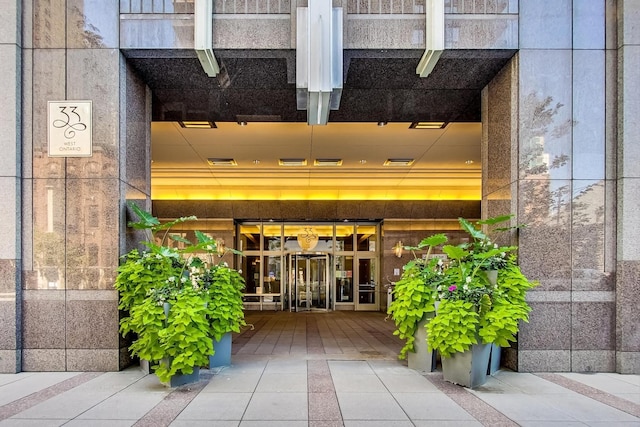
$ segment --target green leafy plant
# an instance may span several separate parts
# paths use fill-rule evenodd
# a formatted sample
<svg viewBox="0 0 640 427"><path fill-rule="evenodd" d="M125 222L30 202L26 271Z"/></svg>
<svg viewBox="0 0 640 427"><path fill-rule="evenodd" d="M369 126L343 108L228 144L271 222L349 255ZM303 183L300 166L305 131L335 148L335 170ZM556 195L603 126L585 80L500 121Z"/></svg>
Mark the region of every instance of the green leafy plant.
<svg viewBox="0 0 640 427"><path fill-rule="evenodd" d="M393 293L394 298L388 309L388 313L394 321L396 325L395 335L404 340L405 344L401 350L398 358L405 359L409 351L414 351L415 333L421 320L435 311L436 290L439 283L443 280L442 269L442 262L438 259L428 259L433 248L446 242L448 238L443 234L438 234L424 239L415 247L408 246L404 248L411 250L415 258L404 266L401 278L395 285ZM427 253L424 259L418 258L415 251L424 249L427 248Z"/></svg>
<svg viewBox="0 0 640 427"><path fill-rule="evenodd" d="M437 314L427 325L427 337L429 348L438 350L442 357L448 357L456 352L462 352L468 350L472 345L477 343L476 332L478 326L480 322L478 311L473 303L461 300L443 300L439 306Z"/></svg>
<svg viewBox="0 0 640 427"><path fill-rule="evenodd" d="M446 245L442 248L448 258L448 264L443 276L437 287L437 298L440 302L436 316L427 324L427 341L430 349L439 351L443 357L448 357L454 353L466 351L479 342L486 343L494 343L501 346L509 346L509 342L515 341L520 321L527 321L530 309L525 300L526 292L537 283L528 281L517 265L515 256L506 256L517 249L515 246L500 247L492 242L488 235L476 227L480 225L494 225L512 218L512 214L485 220L474 224L459 217L460 227L470 235L470 242L457 245ZM496 283L492 283L488 276L487 271L495 268L498 270ZM512 230L519 227L499 228L494 231Z"/></svg>
<svg viewBox="0 0 640 427"><path fill-rule="evenodd" d="M212 340L221 335L221 330L239 332L240 326L244 325L244 313L242 309L242 291L244 283L239 273L222 262L222 257L227 253L241 253L232 249L221 247L216 240L199 231L195 231L196 243L179 236L169 234L170 228L179 223L197 219L186 216L162 225L158 219L133 204L129 204L140 221L128 223L133 228L145 230L148 241L142 242L148 249L142 252L135 249L123 256L114 287L120 292L119 307L124 313L120 321L120 331L123 335L134 334L135 339L130 347L132 354L152 363L156 374L161 381L166 382L175 374L191 374L195 367L204 366L208 363L208 356L213 354ZM184 243L184 248L178 249L166 245L167 239ZM208 261L203 260L197 253L203 253ZM213 263L214 255L219 257L218 263ZM155 233L162 235L154 241Z"/></svg>

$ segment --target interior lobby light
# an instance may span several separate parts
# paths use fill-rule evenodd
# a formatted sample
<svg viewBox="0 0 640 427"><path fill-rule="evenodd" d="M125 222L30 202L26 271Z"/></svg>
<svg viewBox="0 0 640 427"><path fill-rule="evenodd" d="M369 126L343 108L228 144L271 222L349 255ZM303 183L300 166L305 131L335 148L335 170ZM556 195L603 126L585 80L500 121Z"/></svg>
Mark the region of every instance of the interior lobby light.
<svg viewBox="0 0 640 427"><path fill-rule="evenodd" d="M394 245L393 250L396 257L401 258L403 253L403 245L402 241L399 241Z"/></svg>
<svg viewBox="0 0 640 427"><path fill-rule="evenodd" d="M208 158L207 161L209 165L214 166L237 166L237 162L234 159L230 158Z"/></svg>
<svg viewBox="0 0 640 427"><path fill-rule="evenodd" d="M214 122L208 121L179 121L180 126L184 128L205 129L217 128L217 126Z"/></svg>
<svg viewBox="0 0 640 427"><path fill-rule="evenodd" d="M305 166L307 165L307 161L306 159L298 158L290 158L288 159L279 159L279 165L282 166Z"/></svg>
<svg viewBox="0 0 640 427"><path fill-rule="evenodd" d="M387 125L387 122L385 121L380 121L376 124L380 127L383 127Z"/></svg>
<svg viewBox="0 0 640 427"><path fill-rule="evenodd" d="M414 159L388 159L384 162L383 166L410 166L414 163Z"/></svg>
<svg viewBox="0 0 640 427"><path fill-rule="evenodd" d="M446 122L440 122L442 121L438 122L414 122L410 125L409 129L441 129L445 128L447 124Z"/></svg>
<svg viewBox="0 0 640 427"><path fill-rule="evenodd" d="M314 165L317 166L341 166L342 164L342 159L315 159L314 161Z"/></svg>
<svg viewBox="0 0 640 427"><path fill-rule="evenodd" d="M241 127L247 126L247 122L245 121L238 121L238 123L237 121L238 125L243 126Z"/></svg>

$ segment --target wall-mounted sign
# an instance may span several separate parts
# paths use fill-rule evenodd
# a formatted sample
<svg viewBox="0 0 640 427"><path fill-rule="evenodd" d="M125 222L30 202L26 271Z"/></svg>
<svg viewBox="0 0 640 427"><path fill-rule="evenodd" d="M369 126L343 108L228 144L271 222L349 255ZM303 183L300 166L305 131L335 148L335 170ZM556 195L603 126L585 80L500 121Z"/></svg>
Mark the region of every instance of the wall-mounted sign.
<svg viewBox="0 0 640 427"><path fill-rule="evenodd" d="M48 101L48 155L52 157L92 157L92 101Z"/></svg>

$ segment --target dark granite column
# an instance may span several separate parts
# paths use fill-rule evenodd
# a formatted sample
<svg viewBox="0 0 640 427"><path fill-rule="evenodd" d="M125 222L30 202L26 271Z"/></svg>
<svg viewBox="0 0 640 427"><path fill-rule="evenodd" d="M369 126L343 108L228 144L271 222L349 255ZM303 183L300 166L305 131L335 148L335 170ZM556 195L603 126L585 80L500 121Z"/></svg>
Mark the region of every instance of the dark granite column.
<svg viewBox="0 0 640 427"><path fill-rule="evenodd" d="M124 204L126 198L149 199L149 153L150 99L147 88L127 69L119 49L119 6L117 2L87 2L80 0L36 0L25 18L33 16L32 47L24 57L32 58L32 66L25 75L25 84L31 95L24 100L32 112L33 134L28 140L29 158L34 166L29 186L33 193L23 204L33 213L23 226L23 240L30 256L25 262L23 317L24 337L23 370L98 371L118 370L126 360L121 361L118 327L117 293L113 287L119 255L126 250ZM93 109L93 156L82 158L52 158L47 155L47 100L91 100Z"/></svg>
<svg viewBox="0 0 640 427"><path fill-rule="evenodd" d="M0 194L3 202L0 206L0 234L2 241L0 248L0 372L17 372L21 370L21 334L20 313L22 293L20 284L22 259L20 233L22 214L20 201L22 196L21 140L22 114L22 97L21 84L23 43L21 35L22 29L20 12L22 7L20 0L11 0L3 3L0 19L0 72L3 77L3 84L0 90L0 100L4 108L0 125Z"/></svg>
<svg viewBox="0 0 640 427"><path fill-rule="evenodd" d="M609 40L613 3L605 0L586 2L545 0L519 2L519 54L485 90L483 120L485 126L483 217L509 212L517 213L517 223L529 224L518 236L520 266L526 275L541 284L529 294L528 300L533 309L529 324L522 324L517 346L517 358L506 357L519 371L615 371L615 242L609 237L615 235L615 130L615 89L611 84L615 71L615 64L605 40Z"/></svg>
<svg viewBox="0 0 640 427"><path fill-rule="evenodd" d="M640 280L640 206L637 199L640 193L640 124L637 120L640 115L640 27L636 24L640 18L640 5L637 1L617 0L618 31L617 44L611 49L617 49L618 67L617 91L618 95L617 150L618 155L617 170L617 243L618 247L616 287L616 372L640 374Z"/></svg>

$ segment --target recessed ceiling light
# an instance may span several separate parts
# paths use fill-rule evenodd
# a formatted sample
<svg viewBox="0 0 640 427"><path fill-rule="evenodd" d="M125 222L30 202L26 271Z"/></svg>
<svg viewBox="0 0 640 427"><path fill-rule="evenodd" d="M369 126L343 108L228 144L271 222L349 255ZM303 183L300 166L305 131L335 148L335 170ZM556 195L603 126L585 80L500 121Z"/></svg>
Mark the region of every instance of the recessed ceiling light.
<svg viewBox="0 0 640 427"><path fill-rule="evenodd" d="M387 122L385 121L380 121L376 124L380 127L383 127L387 125Z"/></svg>
<svg viewBox="0 0 640 427"><path fill-rule="evenodd" d="M307 160L302 158L290 158L286 159L279 159L279 165L282 166L306 166L307 164Z"/></svg>
<svg viewBox="0 0 640 427"><path fill-rule="evenodd" d="M314 161L314 165L317 166L341 166L342 164L342 159L315 159Z"/></svg>
<svg viewBox="0 0 640 427"><path fill-rule="evenodd" d="M474 161L472 160L467 160L466 159L465 164L470 165L474 163Z"/></svg>
<svg viewBox="0 0 640 427"><path fill-rule="evenodd" d="M247 126L247 122L245 121L238 121L238 123L237 121L238 125L243 126L241 127Z"/></svg>
<svg viewBox="0 0 640 427"><path fill-rule="evenodd" d="M361 163L359 164L366 164L367 162L367 160L363 159L362 158L359 162Z"/></svg>
<svg viewBox="0 0 640 427"><path fill-rule="evenodd" d="M414 160L415 159L388 159L384 162L384 166L409 166L413 164Z"/></svg>
<svg viewBox="0 0 640 427"><path fill-rule="evenodd" d="M230 158L208 158L207 160L210 166L237 166L237 163L234 159Z"/></svg>
<svg viewBox="0 0 640 427"><path fill-rule="evenodd" d="M409 129L441 129L445 127L446 127L447 123L445 122L414 122L410 125Z"/></svg>
<svg viewBox="0 0 640 427"><path fill-rule="evenodd" d="M206 121L179 121L180 126L184 128L205 129L217 128L216 124L214 122Z"/></svg>
<svg viewBox="0 0 640 427"><path fill-rule="evenodd" d="M252 161L254 162L253 163L256 165L260 164L260 160L256 159Z"/></svg>

